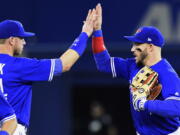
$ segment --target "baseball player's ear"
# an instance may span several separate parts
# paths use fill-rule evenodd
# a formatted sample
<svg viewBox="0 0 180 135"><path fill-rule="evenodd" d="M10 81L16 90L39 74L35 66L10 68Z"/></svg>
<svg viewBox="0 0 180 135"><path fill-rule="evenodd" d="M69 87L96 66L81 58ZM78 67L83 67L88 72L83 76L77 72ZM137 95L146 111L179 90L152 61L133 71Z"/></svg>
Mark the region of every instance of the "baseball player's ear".
<svg viewBox="0 0 180 135"><path fill-rule="evenodd" d="M154 45L153 44L149 44L149 46L148 47L151 52L154 50Z"/></svg>
<svg viewBox="0 0 180 135"><path fill-rule="evenodd" d="M9 37L8 39L9 45L14 45L16 41L14 40L17 40L13 37Z"/></svg>

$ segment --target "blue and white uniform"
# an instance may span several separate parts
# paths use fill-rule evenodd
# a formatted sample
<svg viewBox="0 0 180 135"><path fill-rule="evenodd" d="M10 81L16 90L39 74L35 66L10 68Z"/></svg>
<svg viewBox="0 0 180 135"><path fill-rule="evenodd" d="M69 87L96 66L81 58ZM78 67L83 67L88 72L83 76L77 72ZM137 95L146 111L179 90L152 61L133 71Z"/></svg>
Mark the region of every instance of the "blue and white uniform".
<svg viewBox="0 0 180 135"><path fill-rule="evenodd" d="M32 91L32 83L35 81L51 81L54 75L55 59L49 60L42 60L23 58L13 57L6 54L0 54L0 62L2 66L2 71L3 73L1 77L2 81L3 93L7 100L10 105L11 105L15 112L17 117L18 123L23 125L27 127L29 126L30 112L31 105ZM60 59L59 62L60 64Z"/></svg>
<svg viewBox="0 0 180 135"><path fill-rule="evenodd" d="M158 80L161 85L162 83L162 91L158 97L157 96L156 100L146 101L145 106L145 110L139 112L134 110L132 103L132 96L130 93L130 98L131 112L134 123L135 128L139 135L180 135L180 118L180 80L177 74L169 63L166 59L162 59L161 61L150 67L151 68L159 74L159 76ZM97 53L94 54L94 56L98 70L102 72L110 73L114 77L120 77L124 78L131 83L133 78L136 74L142 67L138 67L136 63L134 58L125 59L116 57L111 57L106 49L104 51ZM94 33L95 39L97 34L97 38L102 37L102 33L100 37L100 35L98 31L97 33L99 34ZM103 40L103 38L100 39Z"/></svg>
<svg viewBox="0 0 180 135"><path fill-rule="evenodd" d="M0 54L0 91L5 98L7 102L11 107L8 107L8 105L2 105L7 103L3 101L1 106L0 102L0 120L3 121L6 119L10 119L11 117L16 115L19 124L18 125L14 134L12 135L26 135L26 129L29 125L30 113L32 93L32 83L38 81L51 81L53 78L53 76L60 75L62 72L63 66L62 68L62 63L60 59L42 59L42 60L23 58L19 58L13 57L7 54ZM0 23L0 39L9 39L10 37L14 37L19 38L21 42L16 42L20 44L18 45L24 46L25 42L23 38L27 37L31 37L35 35L35 33L25 31L21 22L14 20L5 20ZM82 32L77 39L73 43L70 48L75 51L81 56L83 53L87 45L88 36L86 32ZM10 44L2 43L5 46ZM5 133L0 132L4 135ZM1 96L0 99L1 101Z"/></svg>
<svg viewBox="0 0 180 135"><path fill-rule="evenodd" d="M22 124L18 126L19 129L17 132L15 131L14 135L25 135L25 131L19 131L20 129L25 130L25 128L29 126L30 112L31 107L32 89L32 83L38 81L50 81L54 78L53 77L58 75L59 76L62 72L62 63L60 59L41 59L41 60L26 58L14 57L7 54L0 54L0 62L1 74L0 78L1 86L0 85L1 91L9 104L10 104L12 108L11 112L12 113L7 114L7 118L8 117L16 115L19 124ZM78 53L80 56L84 51L86 47L86 43L88 38L87 34L83 32L84 33L81 33L79 37L75 40L70 49L72 49ZM0 110L0 115L2 115L6 112L8 113L8 111L4 110ZM2 118L3 121L4 115Z"/></svg>
<svg viewBox="0 0 180 135"><path fill-rule="evenodd" d="M2 125L2 124L7 121L12 119L16 118L15 112L14 111L10 104L8 103L1 91L0 92L0 129Z"/></svg>

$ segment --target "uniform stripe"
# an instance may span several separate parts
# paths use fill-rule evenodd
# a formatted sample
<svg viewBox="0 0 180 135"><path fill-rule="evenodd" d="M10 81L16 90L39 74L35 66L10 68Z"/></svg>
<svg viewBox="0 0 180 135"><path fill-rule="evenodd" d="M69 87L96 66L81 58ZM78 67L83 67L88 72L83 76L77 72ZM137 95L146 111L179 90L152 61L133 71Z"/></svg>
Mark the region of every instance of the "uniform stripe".
<svg viewBox="0 0 180 135"><path fill-rule="evenodd" d="M164 100L179 100L180 102L180 97L179 97L172 96L167 98Z"/></svg>
<svg viewBox="0 0 180 135"><path fill-rule="evenodd" d="M3 123L11 119L17 118L16 117L16 115L14 114L1 120L2 124Z"/></svg>
<svg viewBox="0 0 180 135"><path fill-rule="evenodd" d="M111 69L113 77L113 78L117 77L115 69L114 61L114 57L111 57Z"/></svg>
<svg viewBox="0 0 180 135"><path fill-rule="evenodd" d="M51 59L51 66L49 78L49 80L50 82L53 78L55 66L55 59Z"/></svg>
<svg viewBox="0 0 180 135"><path fill-rule="evenodd" d="M137 135L141 135L137 132L136 133Z"/></svg>

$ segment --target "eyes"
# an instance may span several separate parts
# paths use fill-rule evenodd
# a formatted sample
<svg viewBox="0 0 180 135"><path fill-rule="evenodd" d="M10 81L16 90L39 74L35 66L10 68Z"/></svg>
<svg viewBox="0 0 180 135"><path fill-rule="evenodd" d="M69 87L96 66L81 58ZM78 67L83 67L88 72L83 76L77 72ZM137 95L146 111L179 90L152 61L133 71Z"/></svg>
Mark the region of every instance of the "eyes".
<svg viewBox="0 0 180 135"><path fill-rule="evenodd" d="M140 52L142 52L142 49L138 48L134 49Z"/></svg>
<svg viewBox="0 0 180 135"><path fill-rule="evenodd" d="M142 50L142 46L139 45L141 44L133 44L132 51L134 50L135 51L142 52L143 48Z"/></svg>
<svg viewBox="0 0 180 135"><path fill-rule="evenodd" d="M132 51L136 51L141 52L147 47L147 44L143 43L140 43L134 42L132 47Z"/></svg>

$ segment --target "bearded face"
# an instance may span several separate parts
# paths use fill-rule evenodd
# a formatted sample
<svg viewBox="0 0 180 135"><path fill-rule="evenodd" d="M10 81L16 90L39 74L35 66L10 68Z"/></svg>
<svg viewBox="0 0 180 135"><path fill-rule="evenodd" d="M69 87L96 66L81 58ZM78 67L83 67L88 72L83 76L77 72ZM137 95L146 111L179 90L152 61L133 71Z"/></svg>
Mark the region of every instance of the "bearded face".
<svg viewBox="0 0 180 135"><path fill-rule="evenodd" d="M14 47L14 50L13 55L16 56L21 55L22 54L25 43L25 40L22 38L17 37Z"/></svg>
<svg viewBox="0 0 180 135"><path fill-rule="evenodd" d="M144 66L144 63L148 56L147 45L145 44L141 44L135 43L132 48L131 51L135 57L136 63L138 66Z"/></svg>

